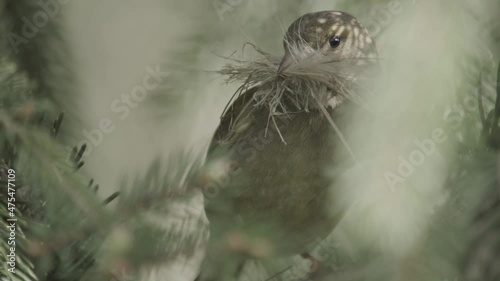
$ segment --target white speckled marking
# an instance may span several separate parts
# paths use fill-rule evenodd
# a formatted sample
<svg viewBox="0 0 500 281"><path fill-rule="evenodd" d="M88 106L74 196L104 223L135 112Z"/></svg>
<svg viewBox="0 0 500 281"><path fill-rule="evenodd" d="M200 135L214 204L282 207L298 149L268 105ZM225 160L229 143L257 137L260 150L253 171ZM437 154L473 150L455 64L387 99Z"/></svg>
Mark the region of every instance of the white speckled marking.
<svg viewBox="0 0 500 281"><path fill-rule="evenodd" d="M359 28L354 28L353 33L354 31L354 36L357 37L359 36Z"/></svg>
<svg viewBox="0 0 500 281"><path fill-rule="evenodd" d="M321 18L319 20L318 18L318 23L323 24L327 21L325 20L327 19Z"/></svg>
<svg viewBox="0 0 500 281"><path fill-rule="evenodd" d="M344 99L344 96L340 95L336 95L332 97L327 101L327 106L332 107L330 108L334 109L342 103Z"/></svg>

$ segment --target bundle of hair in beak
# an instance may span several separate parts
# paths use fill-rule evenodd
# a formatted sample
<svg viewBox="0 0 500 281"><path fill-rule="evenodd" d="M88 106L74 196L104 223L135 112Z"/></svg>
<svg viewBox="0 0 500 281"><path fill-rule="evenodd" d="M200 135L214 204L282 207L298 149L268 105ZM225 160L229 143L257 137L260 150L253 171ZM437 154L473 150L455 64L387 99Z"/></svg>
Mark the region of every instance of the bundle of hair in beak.
<svg viewBox="0 0 500 281"><path fill-rule="evenodd" d="M367 68L353 60L344 60L338 61L326 60L316 55L296 60L285 72L278 73L278 69L281 58L263 51L252 44L248 43L263 57L254 61L241 60L230 58L236 64L229 64L223 67L218 73L229 76L227 82L238 82L242 83L234 95L239 96L252 87L259 87L253 97L257 106L263 105L267 106L271 115L278 115L303 111L308 112L310 108L320 105L326 105L328 100L335 96L336 104L329 104L334 107L340 103L345 97L359 104L363 104L361 98L353 91L354 87L358 88L364 77L363 71Z"/></svg>

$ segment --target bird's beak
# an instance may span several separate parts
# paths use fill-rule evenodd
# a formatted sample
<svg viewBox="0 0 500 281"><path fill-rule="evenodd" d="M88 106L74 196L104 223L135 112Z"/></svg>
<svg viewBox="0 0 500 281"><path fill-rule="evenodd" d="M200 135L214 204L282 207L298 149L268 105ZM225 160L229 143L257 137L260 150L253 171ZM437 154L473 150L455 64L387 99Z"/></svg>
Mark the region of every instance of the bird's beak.
<svg viewBox="0 0 500 281"><path fill-rule="evenodd" d="M295 59L292 54L288 51L287 50L278 68L278 74L282 73L285 70L291 66L295 61Z"/></svg>

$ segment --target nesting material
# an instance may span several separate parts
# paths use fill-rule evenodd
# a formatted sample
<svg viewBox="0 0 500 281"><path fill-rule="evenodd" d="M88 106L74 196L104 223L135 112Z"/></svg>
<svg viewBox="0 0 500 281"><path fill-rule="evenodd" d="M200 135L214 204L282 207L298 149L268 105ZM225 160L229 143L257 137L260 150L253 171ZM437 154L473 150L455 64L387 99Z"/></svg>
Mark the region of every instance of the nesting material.
<svg viewBox="0 0 500 281"><path fill-rule="evenodd" d="M296 61L283 73L277 72L281 58L270 54L252 45L262 58L252 61L230 59L235 63L224 66L218 73L228 76L227 83L235 82L242 83L234 95L238 96L254 86L259 87L254 96L256 106L264 105L268 107L271 115L278 115L300 111L308 111L313 107L321 106L325 107L337 105L344 97L362 104L361 98L353 90L354 86L359 86L363 76L362 69L366 69L366 65L359 64L354 60L346 60L338 61L326 60L318 55L314 55Z"/></svg>

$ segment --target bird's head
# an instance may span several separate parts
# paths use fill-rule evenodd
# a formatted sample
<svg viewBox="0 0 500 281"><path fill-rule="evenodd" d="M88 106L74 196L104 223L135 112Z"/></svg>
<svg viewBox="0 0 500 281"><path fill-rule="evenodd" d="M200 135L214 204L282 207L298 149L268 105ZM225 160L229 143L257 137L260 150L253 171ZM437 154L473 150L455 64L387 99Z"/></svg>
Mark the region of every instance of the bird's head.
<svg viewBox="0 0 500 281"><path fill-rule="evenodd" d="M242 81L241 91L258 85L258 90L253 96L258 104L267 104L273 114L303 110L307 110L314 105L309 99L314 98L319 104L333 108L341 104L345 99L349 99L360 102L359 89L366 89L372 79L379 70L378 57L374 40L370 36L365 28L352 16L346 13L337 11L323 11L305 14L292 23L286 32L284 39L285 54L283 58L271 55L254 46L265 59L254 61L239 61L239 65L227 65L220 73L229 75L229 81ZM284 104L286 100L291 100L292 106Z"/></svg>
<svg viewBox="0 0 500 281"><path fill-rule="evenodd" d="M360 65L372 62L376 59L377 55L375 44L365 28L360 24L356 18L347 13L338 11L321 11L303 15L290 25L284 37L285 55L278 69L278 73L284 72L288 69L292 69L293 65L306 59L321 63L338 62L352 62L352 65Z"/></svg>

